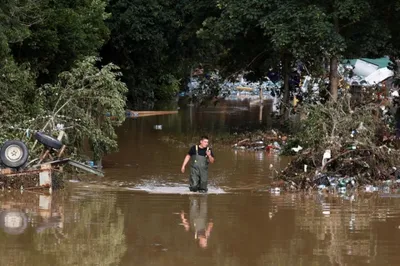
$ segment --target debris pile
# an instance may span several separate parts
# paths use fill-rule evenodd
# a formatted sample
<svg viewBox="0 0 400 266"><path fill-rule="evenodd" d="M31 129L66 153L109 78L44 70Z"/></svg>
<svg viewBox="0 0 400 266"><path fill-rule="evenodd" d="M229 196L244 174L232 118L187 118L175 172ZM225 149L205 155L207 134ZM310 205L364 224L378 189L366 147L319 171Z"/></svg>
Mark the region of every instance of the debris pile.
<svg viewBox="0 0 400 266"><path fill-rule="evenodd" d="M284 181L283 185L286 189L295 190L313 189L317 188L322 189L329 187L339 188L344 187L355 187L368 185L374 187L387 180L392 180L393 184L397 184L396 177L397 168L400 164L400 151L398 147L399 140L393 135L394 129L395 98L382 100L372 97L372 101L355 104L351 102L350 95L345 95L335 103L318 104L306 106L307 118L296 135L289 141L285 148L284 153L296 154L294 160L279 174L278 178Z"/></svg>
<svg viewBox="0 0 400 266"><path fill-rule="evenodd" d="M94 168L94 164L88 165L79 162L68 158L64 158L66 147L61 140L65 133L63 130L60 130L59 138L57 139L42 132L37 132L33 135L37 141L42 144L43 150L40 156L28 162L29 154L29 150L25 143L19 140L10 140L3 143L0 149L0 189L25 189L44 188L49 189L63 187L63 166L67 164L76 168L96 175L103 176L103 172Z"/></svg>
<svg viewBox="0 0 400 266"><path fill-rule="evenodd" d="M286 144L288 137L278 131L274 130L270 130L265 132L261 131L258 131L254 133L247 133L243 134L239 137L237 137L235 143L232 147L238 150L264 150L268 152L281 152L282 146Z"/></svg>

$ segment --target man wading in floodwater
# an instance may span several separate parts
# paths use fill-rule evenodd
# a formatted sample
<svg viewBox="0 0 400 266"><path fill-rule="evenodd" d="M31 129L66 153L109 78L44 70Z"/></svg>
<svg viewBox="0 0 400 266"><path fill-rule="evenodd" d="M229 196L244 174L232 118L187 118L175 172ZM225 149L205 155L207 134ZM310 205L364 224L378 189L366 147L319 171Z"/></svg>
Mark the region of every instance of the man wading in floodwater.
<svg viewBox="0 0 400 266"><path fill-rule="evenodd" d="M191 161L191 168L189 181L190 187L189 186L190 191L195 192L199 191L205 193L209 190L207 189L208 175L208 164L215 161L213 152L209 149L208 144L209 146L209 141L207 136L202 136L200 140L200 144L192 146L185 158L180 172L185 173L185 168L190 159Z"/></svg>

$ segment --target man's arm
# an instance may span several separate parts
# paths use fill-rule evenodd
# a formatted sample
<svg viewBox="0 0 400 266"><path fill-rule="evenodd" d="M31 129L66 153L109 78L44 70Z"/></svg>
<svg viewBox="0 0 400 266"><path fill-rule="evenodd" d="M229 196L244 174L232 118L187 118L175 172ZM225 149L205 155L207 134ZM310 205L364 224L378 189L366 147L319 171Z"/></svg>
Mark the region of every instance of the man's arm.
<svg viewBox="0 0 400 266"><path fill-rule="evenodd" d="M206 152L207 156L209 160L209 161L211 164L215 162L215 159L211 151L209 150L207 151Z"/></svg>
<svg viewBox="0 0 400 266"><path fill-rule="evenodd" d="M181 170L182 174L183 173L185 172L185 168L191 157L189 154L187 154L184 159Z"/></svg>
<svg viewBox="0 0 400 266"><path fill-rule="evenodd" d="M209 222L205 233L206 233L206 237L207 239L210 235L213 227L213 222L211 222L213 221Z"/></svg>
<svg viewBox="0 0 400 266"><path fill-rule="evenodd" d="M185 217L183 210L181 213L181 218L182 224L187 232L188 230L189 232L190 226L186 218Z"/></svg>

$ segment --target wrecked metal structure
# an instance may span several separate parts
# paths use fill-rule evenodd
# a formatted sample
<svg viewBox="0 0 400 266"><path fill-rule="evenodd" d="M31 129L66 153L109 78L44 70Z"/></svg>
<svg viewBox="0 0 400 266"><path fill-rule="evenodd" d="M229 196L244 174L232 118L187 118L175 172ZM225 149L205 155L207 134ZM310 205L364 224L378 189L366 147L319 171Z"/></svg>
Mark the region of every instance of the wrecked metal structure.
<svg viewBox="0 0 400 266"><path fill-rule="evenodd" d="M42 132L35 132L36 141L43 145L43 150L40 156L28 162L29 154L29 150L24 142L17 140L10 140L5 142L0 149L0 188L5 189L25 189L42 188L51 189L59 187L62 181L63 166L67 164L89 173L100 176L104 176L103 172L83 163L65 157L66 146L61 141L64 135L64 131L60 131L59 137L56 139Z"/></svg>
<svg viewBox="0 0 400 266"><path fill-rule="evenodd" d="M383 84L388 85L386 84L394 74L394 72L388 68L391 62L388 57L383 57L381 58L372 59L370 58L348 59L343 60L340 70L346 82L351 85L358 85L367 87L372 86Z"/></svg>

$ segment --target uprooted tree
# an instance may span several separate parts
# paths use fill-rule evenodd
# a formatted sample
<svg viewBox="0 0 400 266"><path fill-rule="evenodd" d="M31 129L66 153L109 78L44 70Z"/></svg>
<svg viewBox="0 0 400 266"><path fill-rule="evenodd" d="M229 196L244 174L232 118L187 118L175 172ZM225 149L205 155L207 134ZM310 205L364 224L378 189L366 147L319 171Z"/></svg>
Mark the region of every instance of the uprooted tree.
<svg viewBox="0 0 400 266"><path fill-rule="evenodd" d="M301 122L299 131L290 141L286 147L285 153L299 153L284 171L279 175L280 179L288 182L293 188L302 189L313 187L316 174L323 173L342 176L354 177L359 184L371 183L392 178L396 169L394 167L400 166L400 152L397 148L395 139L392 133L394 120L393 113L395 108L394 104L387 99L379 99L375 93L364 93L365 97L356 103L348 92L336 102L329 102L324 105L320 104L309 105L305 106L303 112L307 113L307 118Z"/></svg>
<svg viewBox="0 0 400 266"><path fill-rule="evenodd" d="M126 85L119 80L119 68L113 64L109 64L100 68L96 67L97 59L93 57L89 57L84 60L77 62L75 67L71 70L60 74L57 82L53 84L47 84L37 90L33 96L40 99L35 101L35 107L29 112L24 112L19 117L3 121L0 126L0 135L4 138L16 138L25 141L28 145L32 157L40 152L40 146L36 145L32 133L42 131L55 137L63 130L66 134L64 142L70 149L70 155L79 158L91 151L94 160L99 160L105 154L117 148L116 136L114 127L121 125L125 118L125 95L127 91ZM14 101L5 101L9 108L17 104L24 104L19 102L21 97L18 93ZM30 117L25 119L22 117Z"/></svg>

